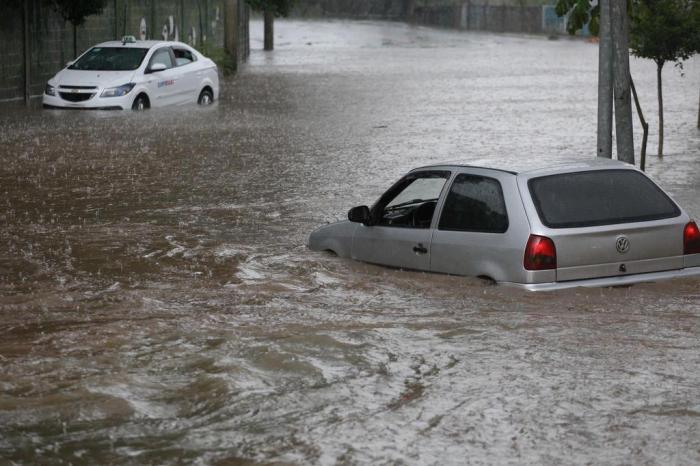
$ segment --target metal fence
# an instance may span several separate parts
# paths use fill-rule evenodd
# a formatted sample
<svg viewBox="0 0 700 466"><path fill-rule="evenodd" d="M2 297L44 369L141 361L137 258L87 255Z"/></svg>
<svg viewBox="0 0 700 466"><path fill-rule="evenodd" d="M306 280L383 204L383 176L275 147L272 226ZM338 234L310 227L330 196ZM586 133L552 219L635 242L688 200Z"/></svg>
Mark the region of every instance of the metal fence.
<svg viewBox="0 0 700 466"><path fill-rule="evenodd" d="M199 48L203 46L225 47L225 12L233 9L237 25L234 31L238 40L227 42L236 44L236 55L240 61L249 55L248 7L243 0L110 0L102 14L89 17L84 25L77 28L75 45L72 25L64 20L41 0L26 0L21 8L6 8L0 18L0 102L25 99L40 96L48 79L74 57L74 47L80 53L96 43L129 35L142 39L180 40Z"/></svg>

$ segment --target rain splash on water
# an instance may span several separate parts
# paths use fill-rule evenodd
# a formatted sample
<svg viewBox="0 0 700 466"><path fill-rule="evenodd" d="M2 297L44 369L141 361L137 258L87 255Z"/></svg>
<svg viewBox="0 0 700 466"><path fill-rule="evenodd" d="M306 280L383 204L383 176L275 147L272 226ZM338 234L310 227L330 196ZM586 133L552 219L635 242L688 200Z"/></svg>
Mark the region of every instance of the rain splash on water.
<svg viewBox="0 0 700 466"><path fill-rule="evenodd" d="M447 160L580 160L594 157L597 47L581 40L446 31L381 22L283 21L277 23L277 51L256 51L239 75L222 83L222 99L211 108L177 107L143 113L32 111L4 107L0 117L0 464L120 464L373 463L388 464L537 463L697 463L700 459L700 281L693 279L612 289L585 289L539 294L487 285L480 280L387 269L307 251L304 242L315 226L343 217L350 206L372 203L390 183L415 166ZM700 217L700 133L695 126L700 59L687 62L684 75L666 69L666 158L649 157L649 173L692 214ZM653 120L655 101L654 63L633 59L632 69L648 119ZM253 49L261 48L261 23L253 23ZM656 133L652 127L649 152L654 153Z"/></svg>

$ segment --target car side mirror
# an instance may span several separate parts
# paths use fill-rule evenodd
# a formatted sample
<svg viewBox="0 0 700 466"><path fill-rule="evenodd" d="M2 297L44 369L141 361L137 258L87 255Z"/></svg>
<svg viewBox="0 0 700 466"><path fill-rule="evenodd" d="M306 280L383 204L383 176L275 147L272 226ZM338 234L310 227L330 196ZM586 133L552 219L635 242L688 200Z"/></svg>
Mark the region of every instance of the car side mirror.
<svg viewBox="0 0 700 466"><path fill-rule="evenodd" d="M361 223L365 225L369 226L371 218L370 209L365 205L355 207L349 210L348 215L348 220L355 223Z"/></svg>
<svg viewBox="0 0 700 466"><path fill-rule="evenodd" d="M162 63L155 63L148 68L148 73L154 73L163 71L167 69L166 65Z"/></svg>

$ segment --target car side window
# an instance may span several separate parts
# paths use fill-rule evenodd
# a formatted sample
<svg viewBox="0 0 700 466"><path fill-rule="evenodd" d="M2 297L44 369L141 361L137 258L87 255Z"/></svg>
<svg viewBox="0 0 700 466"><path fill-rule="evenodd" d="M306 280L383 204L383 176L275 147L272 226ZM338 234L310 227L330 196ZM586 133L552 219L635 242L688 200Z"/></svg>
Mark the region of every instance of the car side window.
<svg viewBox="0 0 700 466"><path fill-rule="evenodd" d="M466 174L459 174L453 183L444 205L438 226L439 230L502 233L508 230L508 218L503 193L500 183L495 179L481 176Z"/></svg>
<svg viewBox="0 0 700 466"><path fill-rule="evenodd" d="M372 209L372 213L376 225L384 226L425 229L430 227L436 205L445 184L451 172L441 171L430 171L413 173L406 176L389 189Z"/></svg>
<svg viewBox="0 0 700 466"><path fill-rule="evenodd" d="M173 58L172 60L171 50L169 47L165 47L158 50L154 53L150 60L149 64L149 68L156 64L162 64L166 66L166 70L174 67Z"/></svg>
<svg viewBox="0 0 700 466"><path fill-rule="evenodd" d="M183 66L191 63L196 61L196 56L190 51L185 49L179 48L173 48L174 53L176 62L176 66Z"/></svg>

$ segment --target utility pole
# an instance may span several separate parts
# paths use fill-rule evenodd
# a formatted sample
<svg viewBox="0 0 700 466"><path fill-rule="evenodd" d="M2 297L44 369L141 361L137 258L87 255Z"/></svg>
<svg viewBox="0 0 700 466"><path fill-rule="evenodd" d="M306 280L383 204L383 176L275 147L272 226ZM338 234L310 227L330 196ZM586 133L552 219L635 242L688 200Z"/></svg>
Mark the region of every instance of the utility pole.
<svg viewBox="0 0 700 466"><path fill-rule="evenodd" d="M24 101L26 106L29 107L31 102L31 40L30 27L29 2L25 1L22 8L23 22L23 54L24 62L23 66L24 70Z"/></svg>
<svg viewBox="0 0 700 466"><path fill-rule="evenodd" d="M238 0L225 0L224 9L224 23L225 45L226 52L230 55L236 69L238 66L238 52L240 36L238 12L239 10Z"/></svg>
<svg viewBox="0 0 700 466"><path fill-rule="evenodd" d="M150 30L148 36L151 40L155 40L158 38L155 36L156 30L156 0L151 0L150 5L150 24L149 28Z"/></svg>
<svg viewBox="0 0 700 466"><path fill-rule="evenodd" d="M264 19L264 50L269 51L273 50L274 46L274 15L273 10L269 9L265 9L263 13Z"/></svg>
<svg viewBox="0 0 700 466"><path fill-rule="evenodd" d="M613 106L613 54L611 30L610 0L600 0L599 45L599 65L598 88L597 153L597 157L612 158L612 128Z"/></svg>
<svg viewBox="0 0 700 466"><path fill-rule="evenodd" d="M613 42L613 77L614 99L615 127L617 154L617 159L634 165L634 148L630 84L629 51L629 27L626 0L612 0L610 9L611 15L611 26Z"/></svg>

